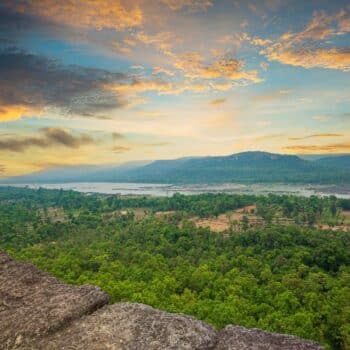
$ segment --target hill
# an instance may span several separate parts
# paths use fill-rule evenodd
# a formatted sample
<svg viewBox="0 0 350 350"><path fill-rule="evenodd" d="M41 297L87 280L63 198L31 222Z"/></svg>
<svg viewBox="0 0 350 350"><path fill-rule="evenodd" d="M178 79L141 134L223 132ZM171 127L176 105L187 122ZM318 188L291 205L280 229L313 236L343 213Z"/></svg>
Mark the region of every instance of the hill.
<svg viewBox="0 0 350 350"><path fill-rule="evenodd" d="M350 170L350 155L343 155L341 156L326 157L324 158L318 159L316 162L321 165L323 166L341 169L345 169Z"/></svg>
<svg viewBox="0 0 350 350"><path fill-rule="evenodd" d="M302 183L325 184L344 184L350 182L349 172L350 170L348 156L321 159L313 161L304 159L294 155L286 155L263 152L244 152L225 156L195 157L181 158L173 160L158 160L150 163L144 162L127 163L121 166L96 168L81 168L77 167L62 172L61 169L55 169L25 176L8 178L5 182L9 183L56 182L127 182L150 183L272 183ZM335 171L334 162L338 164Z"/></svg>

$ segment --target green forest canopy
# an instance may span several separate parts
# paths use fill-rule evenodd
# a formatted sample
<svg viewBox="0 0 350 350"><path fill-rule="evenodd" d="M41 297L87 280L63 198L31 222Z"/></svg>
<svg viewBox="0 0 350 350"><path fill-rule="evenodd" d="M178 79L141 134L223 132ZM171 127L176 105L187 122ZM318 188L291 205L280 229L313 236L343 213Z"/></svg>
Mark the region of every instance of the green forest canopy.
<svg viewBox="0 0 350 350"><path fill-rule="evenodd" d="M91 283L99 286L110 295L112 302L125 301L142 302L164 310L189 314L220 327L233 324L292 334L318 341L329 349L350 349L350 231L318 229L316 224L325 222L333 226L343 219L340 213L350 209L350 200L311 197L210 194L187 196L177 194L170 198L136 197L122 197L115 195L86 195L71 191L17 188L0 188L0 247L16 257L29 261L68 283L76 284ZM243 231L235 232L232 228L223 234L214 233L206 228L198 228L186 218L192 215L203 217L215 216L254 203L265 224L258 227L243 226ZM295 220L293 224L277 225L273 219L276 213ZM139 219L133 214L132 208L145 208L148 214ZM159 218L154 212L175 210L175 215Z"/></svg>

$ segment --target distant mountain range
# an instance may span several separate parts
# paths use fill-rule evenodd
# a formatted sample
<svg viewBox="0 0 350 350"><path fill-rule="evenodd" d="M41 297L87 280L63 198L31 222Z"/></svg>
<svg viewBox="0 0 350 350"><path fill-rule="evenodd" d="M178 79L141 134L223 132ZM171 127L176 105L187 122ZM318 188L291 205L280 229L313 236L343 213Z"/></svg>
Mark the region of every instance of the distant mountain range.
<svg viewBox="0 0 350 350"><path fill-rule="evenodd" d="M76 166L56 168L42 171L23 176L13 177L0 181L4 183L37 183L82 182L127 182L150 183L223 183L227 182L242 183L297 183L332 184L350 184L350 155L334 156L323 157L311 160L306 159L293 155L285 155L262 152L243 152L226 156L196 157L181 158L173 160L166 160L131 162L116 166Z"/></svg>

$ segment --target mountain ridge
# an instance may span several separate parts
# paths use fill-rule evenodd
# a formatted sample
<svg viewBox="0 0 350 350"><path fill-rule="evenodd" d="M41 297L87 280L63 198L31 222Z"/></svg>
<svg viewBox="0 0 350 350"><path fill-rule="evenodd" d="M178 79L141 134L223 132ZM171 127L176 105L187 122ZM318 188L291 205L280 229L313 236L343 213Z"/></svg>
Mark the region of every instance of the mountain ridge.
<svg viewBox="0 0 350 350"><path fill-rule="evenodd" d="M59 169L54 169L37 173L5 179L1 183L20 183L87 182L124 182L147 183L253 183L302 183L325 184L341 184L350 182L350 155L335 157L328 157L316 160L307 160L296 155L292 155L255 151L248 151L222 156L185 157L181 158L127 163L117 166L94 168L90 171L83 167L80 172L77 165L75 171L66 171L65 175L60 174Z"/></svg>

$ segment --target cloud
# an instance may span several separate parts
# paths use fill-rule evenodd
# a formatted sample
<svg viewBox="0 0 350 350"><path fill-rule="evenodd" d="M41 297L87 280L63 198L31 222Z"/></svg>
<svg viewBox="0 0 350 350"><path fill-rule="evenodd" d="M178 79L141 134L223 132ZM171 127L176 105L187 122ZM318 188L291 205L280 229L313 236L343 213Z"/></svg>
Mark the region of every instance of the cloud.
<svg viewBox="0 0 350 350"><path fill-rule="evenodd" d="M159 67L154 67L153 69L153 73L151 73L155 75L160 74L164 74L170 76L174 76L175 74L175 72L171 71L171 70Z"/></svg>
<svg viewBox="0 0 350 350"><path fill-rule="evenodd" d="M213 2L210 0L161 0L162 3L168 6L171 10L178 11L184 9L195 12L200 11L205 11L209 8L213 6Z"/></svg>
<svg viewBox="0 0 350 350"><path fill-rule="evenodd" d="M315 12L310 22L308 23L303 31L296 33L287 33L283 35L287 39L292 39L297 41L301 41L309 39L312 40L322 40L326 39L335 34L335 29L331 25L334 19L332 16L328 16L323 11Z"/></svg>
<svg viewBox="0 0 350 350"><path fill-rule="evenodd" d="M345 33L350 32L350 12L348 11L342 10L337 14L338 28L339 32L341 33Z"/></svg>
<svg viewBox="0 0 350 350"><path fill-rule="evenodd" d="M0 121L12 121L20 119L23 115L37 115L41 113L40 109L31 108L27 106L21 105L2 105L4 106L0 106Z"/></svg>
<svg viewBox="0 0 350 350"><path fill-rule="evenodd" d="M173 45L176 40L176 36L171 32L159 32L155 34L148 34L143 31L139 32L138 32L134 35L134 39L141 43L145 45L152 45L158 50L167 55L173 55L172 51Z"/></svg>
<svg viewBox="0 0 350 350"><path fill-rule="evenodd" d="M21 138L13 137L6 137L0 140L0 151L22 152L34 147L44 149L51 147L63 146L67 148L75 149L79 148L84 145L93 144L94 142L93 138L88 135L84 134L77 136L72 135L69 131L59 128L43 128L39 130L41 136L33 136Z"/></svg>
<svg viewBox="0 0 350 350"><path fill-rule="evenodd" d="M6 171L6 167L4 165L0 164L0 173L2 173Z"/></svg>
<svg viewBox="0 0 350 350"><path fill-rule="evenodd" d="M350 144L349 142L346 142L342 143L336 143L321 145L296 145L283 147L283 149L290 152L302 154L309 153L350 153Z"/></svg>
<svg viewBox="0 0 350 350"><path fill-rule="evenodd" d="M320 133L318 134L314 134L301 137L290 137L289 140L301 140L313 138L317 138L334 137L341 137L345 136L343 134L331 133Z"/></svg>
<svg viewBox="0 0 350 350"><path fill-rule="evenodd" d="M272 43L272 41L268 39L258 38L260 37L255 37L251 39L251 43L256 46L265 46Z"/></svg>
<svg viewBox="0 0 350 350"><path fill-rule="evenodd" d="M267 71L269 67L269 63L265 62L261 62L259 65L263 71Z"/></svg>
<svg viewBox="0 0 350 350"><path fill-rule="evenodd" d="M118 146L113 146L111 149L112 152L115 153L123 153L131 150L131 148L129 147L117 145Z"/></svg>
<svg viewBox="0 0 350 350"><path fill-rule="evenodd" d="M204 59L199 53L188 53L183 55L175 62L174 66L183 72L184 76L193 79L214 79L237 80L243 80L257 83L263 81L258 76L256 70L246 71L243 70L244 66L243 62L237 60L232 58L222 58L210 64L205 64Z"/></svg>
<svg viewBox="0 0 350 350"><path fill-rule="evenodd" d="M329 120L329 116L321 115L315 115L317 116L313 116L312 119L314 120L323 122Z"/></svg>
<svg viewBox="0 0 350 350"><path fill-rule="evenodd" d="M220 105L226 103L226 98L222 98L218 99L215 99L211 101L210 100L210 105L214 105L215 106Z"/></svg>
<svg viewBox="0 0 350 350"><path fill-rule="evenodd" d="M270 93L266 93L257 95L253 99L257 102L270 102L275 100L279 100L285 98L289 93L290 95L291 90L287 89L280 89Z"/></svg>
<svg viewBox="0 0 350 350"><path fill-rule="evenodd" d="M306 68L307 69L314 68L337 69L335 70L350 71L350 46L339 48L323 48L315 47L315 43L331 38L332 36L345 34L350 31L350 15L348 11L343 10L336 14L331 16L321 11L314 14L311 20L301 32L288 32L281 35L279 39L270 45L268 45L259 53L266 56L269 61L276 61L288 65Z"/></svg>
<svg viewBox="0 0 350 350"><path fill-rule="evenodd" d="M64 66L54 60L15 49L0 50L0 121L16 120L25 115L39 115L41 111L47 108L58 109L60 113L82 115L105 111L126 106L128 102L122 97L104 88L106 84L114 84L127 78L125 74L109 72L105 70L88 68L77 66Z"/></svg>
<svg viewBox="0 0 350 350"><path fill-rule="evenodd" d="M113 140L119 140L124 138L125 136L123 134L116 132L112 132L112 133L111 135Z"/></svg>
<svg viewBox="0 0 350 350"><path fill-rule="evenodd" d="M346 48L316 49L316 50L305 48L307 49L290 49L280 46L280 48L273 46L266 50L265 51L266 57L271 61L277 61L284 64L306 68L321 68L334 69L346 71L350 71L350 47Z"/></svg>
<svg viewBox="0 0 350 350"><path fill-rule="evenodd" d="M75 27L94 28L98 30L106 29L123 30L129 28L137 27L141 25L143 21L143 15L141 9L135 2L130 2L127 6L127 1L117 0L101 0L87 1L81 0L67 1L64 5L60 2L55 0L23 0L20 2L5 0L3 4L6 8L18 13L22 13L33 16L41 17L58 24Z"/></svg>
<svg viewBox="0 0 350 350"><path fill-rule="evenodd" d="M150 143L144 144L144 146L149 147L161 147L168 146L169 144L169 142L157 142L155 143Z"/></svg>
<svg viewBox="0 0 350 350"><path fill-rule="evenodd" d="M170 82L160 79L144 79L134 78L131 82L127 82L123 84L110 85L108 88L119 93L126 94L137 94L152 91L156 92L161 95L167 95L171 94L175 95L180 94L186 91L194 92L196 93L206 91L211 87L208 84L196 83L189 81L182 82L176 83Z"/></svg>

